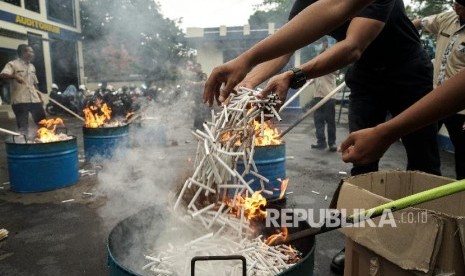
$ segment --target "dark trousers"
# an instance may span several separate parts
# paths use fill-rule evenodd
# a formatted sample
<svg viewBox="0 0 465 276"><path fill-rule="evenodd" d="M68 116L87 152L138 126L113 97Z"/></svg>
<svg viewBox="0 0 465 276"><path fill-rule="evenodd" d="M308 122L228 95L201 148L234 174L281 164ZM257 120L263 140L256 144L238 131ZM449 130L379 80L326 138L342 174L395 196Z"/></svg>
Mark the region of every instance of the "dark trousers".
<svg viewBox="0 0 465 276"><path fill-rule="evenodd" d="M316 132L317 144L326 146L325 125L326 127L328 139L327 141L329 145L335 145L336 139L335 113L335 99L331 99L314 112L314 121ZM317 97L312 100L312 105L316 105L316 104L323 99L321 97Z"/></svg>
<svg viewBox="0 0 465 276"><path fill-rule="evenodd" d="M349 105L349 128L350 132L375 126L385 121L388 112L394 117L413 104L432 90L432 65L426 56L422 55L394 68L388 68L368 69L355 66L349 70L346 76L346 82L351 90ZM437 124L434 123L401 138L407 153L407 170L417 170L433 174L440 175L440 160L437 139ZM378 170L379 160L371 164L360 166L354 166L351 172L354 175Z"/></svg>
<svg viewBox="0 0 465 276"><path fill-rule="evenodd" d="M41 103L21 103L19 104L13 104L12 109L15 115L17 125L19 132L23 134L27 134L28 130L28 120L29 112L31 113L33 120L37 125L40 120L47 118Z"/></svg>
<svg viewBox="0 0 465 276"><path fill-rule="evenodd" d="M463 127L465 120L465 115L455 114L451 116L444 119L439 122L439 128L444 124L448 130L449 136L454 147L454 151L456 176L457 180L465 179L465 131Z"/></svg>

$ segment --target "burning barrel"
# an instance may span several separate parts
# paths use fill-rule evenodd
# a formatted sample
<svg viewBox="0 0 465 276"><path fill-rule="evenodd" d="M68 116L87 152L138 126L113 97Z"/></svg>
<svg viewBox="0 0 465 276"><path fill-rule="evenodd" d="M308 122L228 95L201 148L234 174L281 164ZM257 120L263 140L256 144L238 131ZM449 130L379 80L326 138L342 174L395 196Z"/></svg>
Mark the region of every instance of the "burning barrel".
<svg viewBox="0 0 465 276"><path fill-rule="evenodd" d="M263 196L268 199L275 199L280 197L281 191L281 183L280 178L282 180L286 178L285 154L285 144L284 143L277 145L259 146L255 146L254 154L253 158L259 174L267 178L270 181L267 183L263 183L264 181L252 174L247 174L243 177L246 181L255 180L250 186L254 191L258 191L262 190L262 182L266 192L262 192ZM238 170L241 174L244 170L244 164L239 160L238 165Z"/></svg>
<svg viewBox="0 0 465 276"><path fill-rule="evenodd" d="M11 190L15 192L22 193L42 192L64 187L71 185L77 182L79 178L78 169L78 153L76 137L72 137L71 139L44 143L16 143L15 139L6 142L6 149Z"/></svg>
<svg viewBox="0 0 465 276"><path fill-rule="evenodd" d="M107 242L109 273L112 276L120 276L147 275L141 268L147 263L144 258L145 250L153 248L154 244L158 237L157 232L162 232L165 226L163 222L167 220L168 212L165 207L151 207L140 211L140 212L121 221L111 231ZM291 245L302 253L302 259L297 263L277 275L285 276L312 276L314 264L314 249L315 241L314 237L308 237L292 242ZM306 229L310 227L307 222L299 221L298 227L289 228L289 233ZM213 262L218 271L221 271L221 263ZM181 275L182 267L177 271L172 275Z"/></svg>
<svg viewBox="0 0 465 276"><path fill-rule="evenodd" d="M117 147L129 147L129 126L127 123L127 119L120 116L115 116L110 107L105 103L97 101L95 105L90 105L83 109L83 112L85 116L85 124L83 127L83 133L85 157L87 161L97 157L102 158L111 158Z"/></svg>
<svg viewBox="0 0 465 276"><path fill-rule="evenodd" d="M99 127L95 128L83 127L83 133L84 147L85 157L87 161L88 161L95 157L111 158L114 152L117 147L129 147L129 127L127 124L122 126L112 127Z"/></svg>

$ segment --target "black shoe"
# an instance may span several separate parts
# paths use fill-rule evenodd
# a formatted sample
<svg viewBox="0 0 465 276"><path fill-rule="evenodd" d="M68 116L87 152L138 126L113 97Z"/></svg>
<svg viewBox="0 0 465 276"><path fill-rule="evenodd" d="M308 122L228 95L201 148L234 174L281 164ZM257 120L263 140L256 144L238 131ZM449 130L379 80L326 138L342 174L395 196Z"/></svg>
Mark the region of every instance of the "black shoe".
<svg viewBox="0 0 465 276"><path fill-rule="evenodd" d="M325 149L326 147L326 145L322 144L312 144L311 147L313 149Z"/></svg>
<svg viewBox="0 0 465 276"><path fill-rule="evenodd" d="M330 267L332 271L341 275L345 274L344 273L345 255L345 248L343 249L333 257Z"/></svg>
<svg viewBox="0 0 465 276"><path fill-rule="evenodd" d="M328 150L332 152L336 152L337 150L337 146L335 144L331 144L330 146L329 144L329 149Z"/></svg>

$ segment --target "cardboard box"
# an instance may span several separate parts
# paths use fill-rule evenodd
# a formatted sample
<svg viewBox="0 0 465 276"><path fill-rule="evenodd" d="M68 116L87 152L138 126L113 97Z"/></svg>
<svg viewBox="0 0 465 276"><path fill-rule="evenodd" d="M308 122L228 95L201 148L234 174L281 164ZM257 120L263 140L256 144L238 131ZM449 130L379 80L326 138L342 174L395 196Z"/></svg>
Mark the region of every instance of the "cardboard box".
<svg viewBox="0 0 465 276"><path fill-rule="evenodd" d="M347 238L345 271L344 275L348 276L411 275L465 275L465 200L465 192L461 192L392 213L395 224L393 228L391 224L381 227L354 227L344 228L340 230ZM368 209L416 193L456 181L452 179L417 172L389 171L361 175L344 179L337 190L331 206L340 210L346 209L348 215L352 214L354 209ZM381 218L377 218L372 221L378 226Z"/></svg>

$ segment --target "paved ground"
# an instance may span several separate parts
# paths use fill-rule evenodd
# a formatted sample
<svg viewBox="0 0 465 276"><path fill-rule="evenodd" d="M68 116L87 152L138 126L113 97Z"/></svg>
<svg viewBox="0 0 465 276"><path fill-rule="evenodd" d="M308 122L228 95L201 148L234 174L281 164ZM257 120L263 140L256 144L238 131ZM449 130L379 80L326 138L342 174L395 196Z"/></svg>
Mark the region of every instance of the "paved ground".
<svg viewBox="0 0 465 276"><path fill-rule="evenodd" d="M117 222L147 206L168 201L168 190L181 183L190 172L192 159L196 145L190 133L193 118L190 111L173 106L166 108L157 107L151 111L150 118L139 126L132 126L130 132L132 148L128 151L118 153L114 159L98 163L79 162L80 169L95 170L99 173L93 176L82 176L76 185L44 193L20 194L9 191L6 155L4 142L0 143L0 228L6 228L10 233L9 237L0 243L0 275L108 275L106 241L109 232ZM351 166L342 162L338 153L310 149L310 144L314 142L313 122L310 117L297 127L285 137L287 154L286 169L290 180L288 204L295 207L320 209L327 207L344 172L349 172ZM344 239L340 232L335 231L317 236L314 275L333 275L329 270L330 259L343 247ZM400 143L395 143L386 154L381 165L382 169L404 169L405 154ZM77 136L81 159L83 148L81 122L74 118L66 117L65 121L71 133ZM443 175L453 177L453 162L451 154L443 153ZM337 125L338 144L347 135L346 110L342 110L341 123ZM1 128L15 129L13 120L0 119ZM287 116L279 128L283 129L292 122L293 116ZM8 136L0 135L1 141L5 140ZM72 198L74 202L61 202ZM321 193L315 195L312 190ZM93 194L85 196L84 192Z"/></svg>

